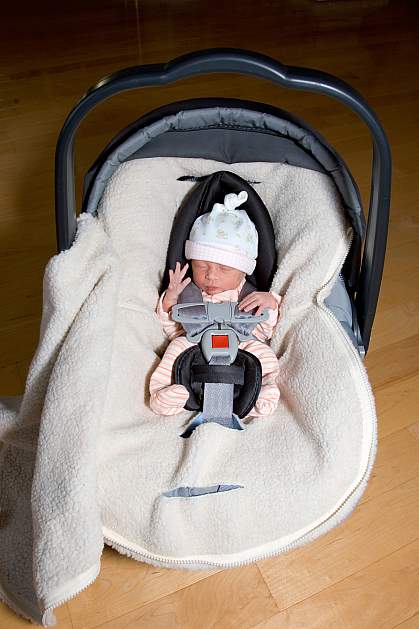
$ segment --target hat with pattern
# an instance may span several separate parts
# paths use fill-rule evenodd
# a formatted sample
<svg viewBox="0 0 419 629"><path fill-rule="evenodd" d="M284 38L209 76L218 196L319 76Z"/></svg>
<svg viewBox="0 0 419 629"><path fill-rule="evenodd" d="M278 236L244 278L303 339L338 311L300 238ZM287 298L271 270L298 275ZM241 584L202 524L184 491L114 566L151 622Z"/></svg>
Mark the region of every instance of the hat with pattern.
<svg viewBox="0 0 419 629"><path fill-rule="evenodd" d="M233 193L227 194L224 199L224 204L215 203L211 211L200 216L196 219L190 232L189 237L185 244L185 259L207 260L235 268L251 275L255 268L258 249L258 233L254 224L250 219L245 210L237 210L236 208L246 202L248 197L247 192L243 191L238 194Z"/></svg>

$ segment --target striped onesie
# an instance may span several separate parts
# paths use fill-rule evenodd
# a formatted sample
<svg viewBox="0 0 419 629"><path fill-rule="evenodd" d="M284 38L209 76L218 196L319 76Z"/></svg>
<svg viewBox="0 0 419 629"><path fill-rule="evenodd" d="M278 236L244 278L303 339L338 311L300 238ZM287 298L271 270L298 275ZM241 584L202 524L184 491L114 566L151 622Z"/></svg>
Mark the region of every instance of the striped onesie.
<svg viewBox="0 0 419 629"><path fill-rule="evenodd" d="M158 415L174 415L182 412L189 396L187 389L182 384L174 384L173 369L174 363L178 355L193 345L186 338L184 329L179 322L172 320L170 312L164 312L162 305L166 290L160 297L156 310L163 327L164 332L171 342L168 346L159 365L153 373L150 380L150 407ZM277 407L280 395L276 380L278 372L278 360L272 349L264 342L270 339L279 316L279 307L282 298L277 293L270 291L277 303L276 309L269 309L269 318L265 321L258 322L252 333L258 340L251 339L240 343L239 348L244 349L255 355L260 361L262 369L262 384L260 393L254 407L247 416L258 416L271 415ZM209 296L205 291L201 291L203 300L218 303L225 301L238 301L238 297L246 278L244 278L235 290L228 290Z"/></svg>

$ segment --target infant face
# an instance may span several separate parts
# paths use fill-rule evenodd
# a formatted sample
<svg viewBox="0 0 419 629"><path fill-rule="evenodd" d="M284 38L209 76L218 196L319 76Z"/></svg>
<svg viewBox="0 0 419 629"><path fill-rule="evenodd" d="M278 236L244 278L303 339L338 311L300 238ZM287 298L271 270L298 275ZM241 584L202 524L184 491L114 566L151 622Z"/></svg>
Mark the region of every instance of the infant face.
<svg viewBox="0 0 419 629"><path fill-rule="evenodd" d="M202 290L210 295L237 288L241 281L245 277L245 273L235 268L208 261L191 259L191 263L194 283Z"/></svg>

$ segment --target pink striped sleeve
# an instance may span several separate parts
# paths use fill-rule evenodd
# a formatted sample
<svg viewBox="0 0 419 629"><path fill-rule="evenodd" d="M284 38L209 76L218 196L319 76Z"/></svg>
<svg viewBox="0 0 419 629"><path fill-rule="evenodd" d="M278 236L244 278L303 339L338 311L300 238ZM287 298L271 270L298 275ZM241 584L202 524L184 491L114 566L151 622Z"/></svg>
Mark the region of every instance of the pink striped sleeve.
<svg viewBox="0 0 419 629"><path fill-rule="evenodd" d="M184 334L184 330L181 324L173 320L170 313L163 310L162 304L166 291L164 291L159 300L157 306L156 311L158 315L164 331L169 340L173 340L175 338Z"/></svg>
<svg viewBox="0 0 419 629"><path fill-rule="evenodd" d="M151 375L150 384L150 393L155 392L163 387L170 385L172 383L173 367L176 359L183 350L192 345L184 338L170 344L166 350L158 366Z"/></svg>
<svg viewBox="0 0 419 629"><path fill-rule="evenodd" d="M155 413L165 415L173 415L182 412L185 403L189 395L185 387L179 384L172 384L173 378L173 366L178 355L191 345L184 336L169 345L164 354L158 366L151 375L149 387L150 395L150 407Z"/></svg>
<svg viewBox="0 0 419 629"><path fill-rule="evenodd" d="M262 369L262 376L271 373L276 373L278 369L278 361L277 357L270 347L270 346L257 340L249 340L241 343L239 347L255 355L260 361Z"/></svg>

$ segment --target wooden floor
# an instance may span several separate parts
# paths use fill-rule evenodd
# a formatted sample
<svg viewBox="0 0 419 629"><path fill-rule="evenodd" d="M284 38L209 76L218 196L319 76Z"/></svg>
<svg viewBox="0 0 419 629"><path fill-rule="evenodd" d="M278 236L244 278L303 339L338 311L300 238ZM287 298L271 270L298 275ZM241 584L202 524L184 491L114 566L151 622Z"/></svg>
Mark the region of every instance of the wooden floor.
<svg viewBox="0 0 419 629"><path fill-rule="evenodd" d="M159 569L131 560L106 547L100 576L90 587L56 611L60 628L230 629L368 629L419 629L419 135L419 4L414 0L349 0L345 1L281 0L212 0L78 0L69 2L8 3L2 7L0 135L0 396L22 393L29 361L36 347L40 324L43 268L55 251L53 170L55 141L67 113L86 89L104 75L128 65L162 62L196 49L219 46L247 48L271 55L289 65L313 67L340 76L360 91L376 111L389 136L394 158L392 213L384 278L367 364L376 397L379 427L378 454L371 481L359 505L344 524L307 546L290 553L241 568L197 573ZM77 150L77 173L83 173L113 134L143 113L158 105L193 96L234 96L272 103L294 112L319 129L347 161L359 185L365 202L368 198L371 151L369 135L359 120L340 104L320 96L280 89L254 78L223 75L186 80L166 88L149 89L120 96L98 108L81 127ZM0 603L0 628L31 626Z"/></svg>

